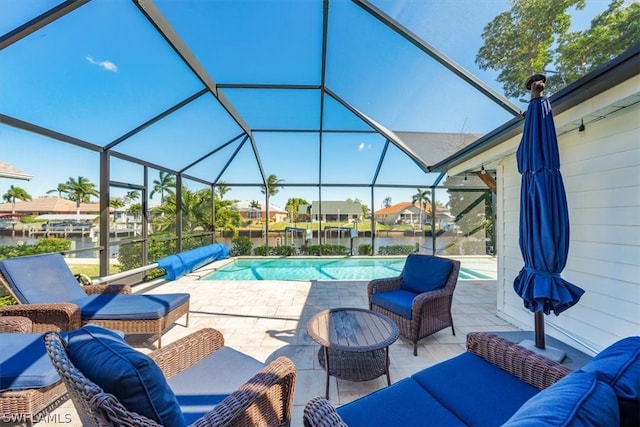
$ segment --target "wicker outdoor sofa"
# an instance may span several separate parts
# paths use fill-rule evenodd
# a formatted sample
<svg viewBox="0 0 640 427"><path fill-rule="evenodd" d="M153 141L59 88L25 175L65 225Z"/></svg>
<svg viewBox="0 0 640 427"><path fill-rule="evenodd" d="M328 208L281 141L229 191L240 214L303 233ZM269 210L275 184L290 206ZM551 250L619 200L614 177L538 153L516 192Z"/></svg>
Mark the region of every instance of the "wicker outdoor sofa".
<svg viewBox="0 0 640 427"><path fill-rule="evenodd" d="M0 317L0 385L0 425L9 424L24 424L29 425L45 416L68 398L67 390L46 356L42 334L33 333L33 323L29 318L14 316ZM23 373L26 377L24 382L19 378ZM37 385L40 380L42 386Z"/></svg>
<svg viewBox="0 0 640 427"><path fill-rule="evenodd" d="M503 425L525 427L572 425L591 426L640 425L640 337L628 337L613 344L601 352L588 363L576 371L534 353L510 341L489 333L472 333L467 336L467 352L418 372L412 376L335 409L325 398L317 397L308 402L304 410L304 425L308 427L383 426L492 426Z"/></svg>
<svg viewBox="0 0 640 427"><path fill-rule="evenodd" d="M93 325L87 325L79 330L70 332L65 339L55 332L45 334L44 341L52 363L62 378L84 426L167 426L178 427L190 424L200 426L286 426L290 424L297 369L291 360L281 356L266 365L247 355L224 345L223 335L215 329L203 328L146 355L128 346L122 337L112 331Z"/></svg>

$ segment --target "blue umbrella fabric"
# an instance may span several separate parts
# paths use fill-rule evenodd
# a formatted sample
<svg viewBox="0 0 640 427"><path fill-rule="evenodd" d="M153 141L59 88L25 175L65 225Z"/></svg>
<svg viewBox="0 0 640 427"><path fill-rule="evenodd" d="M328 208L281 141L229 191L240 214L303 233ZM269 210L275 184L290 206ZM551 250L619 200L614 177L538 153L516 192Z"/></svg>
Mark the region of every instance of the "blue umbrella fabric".
<svg viewBox="0 0 640 427"><path fill-rule="evenodd" d="M525 264L514 281L514 290L523 300L525 307L534 313L543 312L547 315L553 312L558 315L578 302L585 291L559 277L567 262L569 243L569 221L566 194L560 170L559 154L556 133L549 100L543 97L538 97L530 101L525 117L523 136L517 151L518 169L522 176L520 206L519 243Z"/></svg>

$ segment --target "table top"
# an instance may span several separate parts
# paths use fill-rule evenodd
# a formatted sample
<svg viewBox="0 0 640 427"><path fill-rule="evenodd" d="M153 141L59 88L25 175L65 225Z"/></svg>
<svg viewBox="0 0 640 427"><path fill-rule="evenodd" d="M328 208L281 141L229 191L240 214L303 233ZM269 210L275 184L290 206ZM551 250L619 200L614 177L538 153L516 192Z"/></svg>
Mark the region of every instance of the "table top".
<svg viewBox="0 0 640 427"><path fill-rule="evenodd" d="M384 348L396 341L399 335L398 326L390 319L382 314L365 309L357 308L336 308L334 309L321 311L310 318L307 324L307 332L312 339L321 345L333 349L355 352L362 352L376 350Z"/></svg>

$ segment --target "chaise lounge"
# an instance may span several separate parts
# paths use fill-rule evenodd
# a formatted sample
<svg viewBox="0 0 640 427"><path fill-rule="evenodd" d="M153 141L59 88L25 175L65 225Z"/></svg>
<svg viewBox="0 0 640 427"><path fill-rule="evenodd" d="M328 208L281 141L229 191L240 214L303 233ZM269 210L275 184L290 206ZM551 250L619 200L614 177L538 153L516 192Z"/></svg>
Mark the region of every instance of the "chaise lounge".
<svg viewBox="0 0 640 427"><path fill-rule="evenodd" d="M210 426L286 426L290 424L296 375L295 365L287 357L280 357L266 365L247 355L224 345L224 338L219 331L208 328L197 331L147 355L132 348L115 332L92 325L70 333L65 341L56 331L45 334L45 344L52 363L65 383L84 426L153 426L164 425L175 427L187 425Z"/></svg>
<svg viewBox="0 0 640 427"><path fill-rule="evenodd" d="M317 397L308 402L304 410L304 423L306 427L405 426L437 425L442 426L593 426L640 425L640 337L629 337L612 344L579 370L572 371L567 367L545 358L503 338L487 333L472 333L467 336L467 352L418 372L384 389L379 390L335 409L325 398Z"/></svg>
<svg viewBox="0 0 640 427"><path fill-rule="evenodd" d="M0 317L0 424L7 423L11 425L31 425L46 415L60 404L68 399L66 387L51 364L45 350L42 334L33 333L31 320L25 317L11 316Z"/></svg>
<svg viewBox="0 0 640 427"><path fill-rule="evenodd" d="M34 332L65 331L76 329L87 323L97 324L110 329L120 330L127 334L151 334L157 337L160 348L162 332L184 315L188 326L190 294L184 293L160 294L131 294L131 288L127 285L98 285L80 286L62 256L56 253L49 254L9 258L0 261L0 281L20 305L0 307L0 316L12 315L29 317L34 323Z"/></svg>

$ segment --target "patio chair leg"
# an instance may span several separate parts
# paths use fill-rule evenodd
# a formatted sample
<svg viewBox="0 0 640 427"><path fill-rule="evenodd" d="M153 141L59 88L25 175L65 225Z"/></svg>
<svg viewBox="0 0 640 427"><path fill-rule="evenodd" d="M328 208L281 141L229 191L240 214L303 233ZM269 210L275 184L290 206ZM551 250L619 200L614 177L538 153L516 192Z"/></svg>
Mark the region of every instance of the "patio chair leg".
<svg viewBox="0 0 640 427"><path fill-rule="evenodd" d="M452 329L452 333L455 337L455 330L453 324L453 322L451 326Z"/></svg>
<svg viewBox="0 0 640 427"><path fill-rule="evenodd" d="M416 356L417 356L417 341L414 341L414 350L413 355Z"/></svg>

